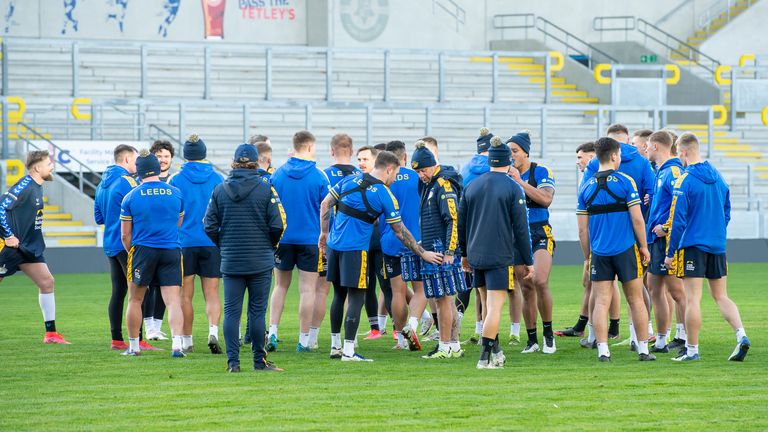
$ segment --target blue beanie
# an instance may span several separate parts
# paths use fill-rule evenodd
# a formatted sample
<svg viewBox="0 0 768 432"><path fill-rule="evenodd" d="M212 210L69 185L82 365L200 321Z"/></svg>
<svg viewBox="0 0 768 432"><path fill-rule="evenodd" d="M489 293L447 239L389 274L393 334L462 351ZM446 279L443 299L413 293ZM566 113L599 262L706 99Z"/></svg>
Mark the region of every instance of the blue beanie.
<svg viewBox="0 0 768 432"><path fill-rule="evenodd" d="M507 142L507 144L514 143L518 145L526 154L530 155L530 150L531 144L530 137L528 132L523 131L516 134L510 138Z"/></svg>
<svg viewBox="0 0 768 432"><path fill-rule="evenodd" d="M203 140L199 139L198 135L194 134L193 133L183 145L183 155L184 159L194 161L203 160L206 158L207 152L206 146Z"/></svg>
<svg viewBox="0 0 768 432"><path fill-rule="evenodd" d="M136 158L136 171L139 177L142 179L153 176L159 175L161 171L160 163L156 156L145 149L141 151L140 155Z"/></svg>
<svg viewBox="0 0 768 432"><path fill-rule="evenodd" d="M494 136L489 130L488 128L484 127L480 129L480 135L477 139L477 153L480 154L488 151L491 145L491 140Z"/></svg>
<svg viewBox="0 0 768 432"><path fill-rule="evenodd" d="M434 156L428 148L426 148L426 144L423 140L418 140L415 145L416 149L413 153L411 160L411 165L414 170L426 168L438 165Z"/></svg>
<svg viewBox="0 0 768 432"><path fill-rule="evenodd" d="M243 163L258 162L259 155L256 146L251 144L245 144L245 143L238 146L234 154L233 161L239 163Z"/></svg>
<svg viewBox="0 0 768 432"><path fill-rule="evenodd" d="M489 166L494 167L505 167L511 165L511 151L509 147L503 144L501 138L495 137L491 140L488 159Z"/></svg>

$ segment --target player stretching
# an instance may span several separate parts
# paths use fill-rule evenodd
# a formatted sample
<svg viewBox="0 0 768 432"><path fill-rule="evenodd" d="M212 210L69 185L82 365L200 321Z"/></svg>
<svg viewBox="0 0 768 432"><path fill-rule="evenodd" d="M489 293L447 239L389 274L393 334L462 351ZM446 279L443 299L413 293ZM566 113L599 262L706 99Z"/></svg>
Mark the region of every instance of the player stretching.
<svg viewBox="0 0 768 432"><path fill-rule="evenodd" d="M126 315L126 321L129 337L129 347L123 355L135 356L141 353L139 345L139 330L141 326L141 304L150 284L159 286L168 311L168 319L172 332L172 357L184 357L182 350L182 336L183 317L180 303L183 266L179 236L179 228L183 219L183 201L180 190L164 183L159 179L160 165L156 157L144 149L136 161L137 173L143 182L126 195L121 206L121 238L124 248L128 253L126 273L129 285L129 297Z"/></svg>
<svg viewBox="0 0 768 432"><path fill-rule="evenodd" d="M47 150L28 152L26 166L28 174L23 177L4 194L0 203L0 228L2 235L0 242L0 281L21 269L37 286L39 291L39 303L43 316L45 327L44 344L69 344L56 329L55 318L56 312L54 294L54 280L43 256L45 245L42 232L44 203L42 185L46 181L52 181L53 163Z"/></svg>
<svg viewBox="0 0 768 432"><path fill-rule="evenodd" d="M702 161L697 137L691 133L685 133L677 140L678 152L686 170L676 183L671 208L672 223L665 263L669 268L675 268L677 275L683 279L686 299L685 316L685 326L687 337L686 353L673 359L677 361L700 361L698 349L701 320L701 293L703 278L708 280L711 294L718 306L722 315L735 331L737 345L728 360L735 361L744 361L751 344L746 335L737 306L727 295L726 229L730 219L730 196L728 187L719 172L707 161ZM672 263L675 252L679 253L677 263Z"/></svg>

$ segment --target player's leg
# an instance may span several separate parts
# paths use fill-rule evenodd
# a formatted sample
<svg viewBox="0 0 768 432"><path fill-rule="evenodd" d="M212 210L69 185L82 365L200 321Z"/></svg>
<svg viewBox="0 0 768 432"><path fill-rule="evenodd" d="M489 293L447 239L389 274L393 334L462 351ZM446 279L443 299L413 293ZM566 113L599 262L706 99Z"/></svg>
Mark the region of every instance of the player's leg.
<svg viewBox="0 0 768 432"><path fill-rule="evenodd" d="M167 340L166 336L162 330L162 325L166 309L164 301L162 299L162 295L159 289L154 291L153 300L153 327L152 327L154 339L161 340Z"/></svg>
<svg viewBox="0 0 768 432"><path fill-rule="evenodd" d="M224 314L223 323L223 331L227 360L227 371L233 373L240 372L240 365L239 354L240 346L239 333L242 310L242 305L246 288L246 277L240 276L230 276L224 275L223 279L224 291L224 303L223 310ZM250 304L250 295L249 297L249 306ZM248 311L250 314L250 306Z"/></svg>
<svg viewBox="0 0 768 432"><path fill-rule="evenodd" d="M133 282L128 282L128 298L126 310L126 327L129 339L129 347L125 354L140 353L139 338L139 334L142 322L142 303L148 290L148 285L140 286Z"/></svg>
<svg viewBox="0 0 768 432"><path fill-rule="evenodd" d="M56 311L54 291L55 280L45 262L36 262L19 264L19 268L27 275L38 288L39 294L38 298L45 326L46 331L44 339L44 343L60 344L69 344L57 330L55 321L56 317Z"/></svg>
<svg viewBox="0 0 768 432"><path fill-rule="evenodd" d="M521 353L531 353L539 351L537 331L537 295L535 287L532 280L525 280L523 274L519 266L516 270L516 280L520 281L520 285L523 299L523 306L522 310L528 338L526 347Z"/></svg>
<svg viewBox="0 0 768 432"><path fill-rule="evenodd" d="M324 275L319 275L316 282L312 321L310 328L310 349L314 350L318 349L318 340L319 330L325 317L327 305L327 301L330 289L330 284Z"/></svg>
<svg viewBox="0 0 768 432"><path fill-rule="evenodd" d="M279 342L278 335L278 327L283 311L288 290L290 286L292 278L292 270L282 270L278 268L275 271L275 283L270 300L269 315L269 323L268 341L265 349L269 352L275 351Z"/></svg>
<svg viewBox="0 0 768 432"><path fill-rule="evenodd" d="M180 303L183 319L181 334L183 343L183 350L186 352L193 352L194 348L192 331L194 318L194 313L192 304L194 295L195 285L195 274L185 275L182 282L182 286L180 294ZM169 327L170 325L170 317L169 319ZM167 302L164 302L167 306Z"/></svg>
<svg viewBox="0 0 768 432"><path fill-rule="evenodd" d="M208 344L210 351L214 354L221 354L222 352L218 340L218 329L221 319L222 307L219 295L219 283L220 279L217 277L201 277L201 282L206 308L206 313L209 329Z"/></svg>
<svg viewBox="0 0 768 432"><path fill-rule="evenodd" d="M698 360L699 333L701 326L701 311L700 306L701 302L703 278L699 277L690 277L686 276L683 280L686 301L685 306L685 327L687 339L686 346L686 354L675 358L674 360L681 360L685 359Z"/></svg>
<svg viewBox="0 0 768 432"><path fill-rule="evenodd" d="M507 291L509 302L510 330L509 337L510 339L508 343L511 345L519 345L520 341L520 325L522 314L523 303L522 290L519 282L515 280L513 289Z"/></svg>
<svg viewBox="0 0 768 432"><path fill-rule="evenodd" d="M417 332L419 321L424 315L426 310L427 302L422 281L411 281L411 285L413 289L413 295L408 303L409 312L408 325L415 332Z"/></svg>
<svg viewBox="0 0 768 432"><path fill-rule="evenodd" d="M653 274L649 272L647 276L647 282L653 304L653 311L656 321L657 330L658 332L655 345L651 350L653 352L660 352L665 353L669 351L666 342L666 332L670 324L670 315L668 307L667 293L664 276Z"/></svg>
<svg viewBox="0 0 768 432"><path fill-rule="evenodd" d="M451 358L451 343L454 330L453 328L455 303L454 296L446 295L436 299L438 321L440 325L438 329L439 333L439 340L437 350L430 353L422 358L437 359Z"/></svg>
<svg viewBox="0 0 768 432"><path fill-rule="evenodd" d="M250 327L252 343L254 370L259 371L263 371L282 372L283 370L266 359L267 354L265 348L266 312L269 299L269 293L272 282L272 271L266 271L259 273L246 276L246 284L248 292L248 313L250 317L251 326Z"/></svg>
<svg viewBox="0 0 768 432"><path fill-rule="evenodd" d="M341 328L343 324L345 304L347 297L347 289L343 287L337 282L333 282L333 296L329 312L330 316L329 318L331 330L331 358L341 358L342 354L342 349Z"/></svg>
<svg viewBox="0 0 768 432"><path fill-rule="evenodd" d="M619 290L618 283L614 280L611 301L609 309L609 317L610 323L608 331L609 339L620 339L620 324L621 302L621 295Z"/></svg>
<svg viewBox="0 0 768 432"><path fill-rule="evenodd" d="M111 349L116 350L123 350L129 347L124 341L122 329L125 298L128 292L128 286L125 271L125 264L127 256L127 252L122 252L117 255L112 257L108 257L108 261L110 268L110 274L112 290L108 308L108 313L112 340Z"/></svg>
<svg viewBox="0 0 768 432"><path fill-rule="evenodd" d="M622 287L628 302L631 316L637 339L637 350L640 360L656 360L650 353L649 355L648 344L648 313L645 306L644 295L644 288L642 278L638 277L637 279L622 281Z"/></svg>
<svg viewBox="0 0 768 432"><path fill-rule="evenodd" d="M366 288L347 287L347 302L348 302L346 314L344 321L344 340L342 361L370 361L370 359L366 359L355 352L355 339L359 327L362 309L365 302L366 292Z"/></svg>
<svg viewBox="0 0 768 432"><path fill-rule="evenodd" d="M299 324L300 330L299 341L297 347L297 352L308 352L311 350L309 340L310 329L314 315L314 299L318 277L318 272L305 271L300 269L299 272Z"/></svg>
<svg viewBox="0 0 768 432"><path fill-rule="evenodd" d="M751 345L744 329L740 314L737 305L729 297L727 293L727 276L714 279L708 279L711 294L718 306L721 314L734 330L736 335L737 345L728 360L735 361L743 361Z"/></svg>
<svg viewBox="0 0 768 432"><path fill-rule="evenodd" d="M685 350L685 346L687 338L685 327L685 292L683 284L683 280L673 275L665 276L665 282L669 296L673 301L673 305L675 312L675 334L674 338L669 345L669 349Z"/></svg>
<svg viewBox="0 0 768 432"><path fill-rule="evenodd" d="M477 369L490 368L499 368L503 367L505 359L503 354L499 347L498 339L500 319L507 296L507 289L503 287L497 289L481 289L485 292L486 302L485 300L486 312L483 321L481 344L481 353L480 358L477 364Z"/></svg>
<svg viewBox="0 0 768 432"><path fill-rule="evenodd" d="M601 281L592 281L591 286L591 299L593 306L590 318L592 321L592 330L589 336L594 338L598 351L597 355L600 361L610 361L610 352L608 346L608 326L606 320L609 314L610 303L613 295L613 280L603 280Z"/></svg>
<svg viewBox="0 0 768 432"><path fill-rule="evenodd" d="M406 300L407 284L402 279L401 275L394 275L389 278L389 283L391 287L391 312L395 328L398 330L398 339L395 348L407 348L411 347L412 351L421 349L415 330L411 330L408 324L408 310Z"/></svg>
<svg viewBox="0 0 768 432"><path fill-rule="evenodd" d="M370 328L370 331L364 340L372 340L380 338L382 329L379 328L378 319L378 300L376 291L377 285L377 278L375 270L375 253L372 251L368 251L367 255L367 288L365 292L364 306Z"/></svg>
<svg viewBox="0 0 768 432"><path fill-rule="evenodd" d="M553 302L549 286L549 278L552 266L552 255L549 249L546 250L542 249L535 252L534 257L534 272L533 283L536 291L538 311L542 319L544 343L542 347L542 352L548 354L556 353L556 348L552 325Z"/></svg>
<svg viewBox="0 0 768 432"><path fill-rule="evenodd" d="M458 313L459 325L461 325L462 320L471 300L471 290L465 290L467 291L458 292L455 299L455 305ZM469 339L469 343L475 344L479 343L479 334L476 330L474 335Z"/></svg>
<svg viewBox="0 0 768 432"><path fill-rule="evenodd" d="M168 321L172 334L172 356L179 357L181 352L182 346L181 336L183 332L184 317L181 307L181 287L178 285L165 285L160 288L168 313Z"/></svg>
<svg viewBox="0 0 768 432"><path fill-rule="evenodd" d="M392 289L390 278L387 277L384 271L384 256L382 251L376 251L374 261L374 271L377 277L382 295L378 298L377 315L377 321L381 333L385 335L388 325L388 320L391 315Z"/></svg>

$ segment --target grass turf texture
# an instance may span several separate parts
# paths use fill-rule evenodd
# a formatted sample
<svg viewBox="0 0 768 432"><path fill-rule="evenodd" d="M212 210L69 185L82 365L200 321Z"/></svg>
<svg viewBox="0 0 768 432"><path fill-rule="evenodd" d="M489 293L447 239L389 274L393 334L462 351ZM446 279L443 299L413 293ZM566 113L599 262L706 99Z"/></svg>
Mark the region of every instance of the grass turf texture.
<svg viewBox="0 0 768 432"><path fill-rule="evenodd" d="M508 317L503 317L500 337L508 359L505 370L475 370L479 347L467 347L464 359L439 361L422 360L419 353L393 351L391 334L376 341L360 341L359 352L376 360L372 363L342 363L328 358L330 338L327 316L321 331L320 352L304 354L294 352L298 337L296 277L289 296L280 330L281 346L270 358L287 371L281 374L257 373L250 369L250 348L241 350L243 373L225 374L226 356L212 356L206 348L207 329L200 288L196 293L195 339L197 352L184 359L169 358L170 341L156 343L167 351L146 353L140 358L126 358L108 349L110 338L106 311L110 291L108 274L57 276L57 326L74 345L46 346L41 343L43 327L34 286L21 274L0 284L3 323L0 329L0 430L153 430L177 427L186 430L242 429L363 430L478 429L489 430L532 429L609 429L665 430L673 428L763 430L768 428L768 358L763 337L768 329L763 314L768 304L761 287L768 278L768 266L761 264L732 264L729 292L738 305L753 346L745 363L727 362L736 340L729 326L722 320L711 297L703 297L702 362L681 364L670 361L671 354L661 355L656 363L640 363L627 347L614 347L612 364L597 363L595 351L580 348L576 338L558 338L556 355L519 355L520 347L507 346ZM579 267L556 267L550 280L555 304L554 327L565 328L575 322L581 295ZM472 307L462 328L465 339L474 332L474 311ZM628 336L625 305L621 326L622 338ZM360 332L368 331L364 317Z"/></svg>

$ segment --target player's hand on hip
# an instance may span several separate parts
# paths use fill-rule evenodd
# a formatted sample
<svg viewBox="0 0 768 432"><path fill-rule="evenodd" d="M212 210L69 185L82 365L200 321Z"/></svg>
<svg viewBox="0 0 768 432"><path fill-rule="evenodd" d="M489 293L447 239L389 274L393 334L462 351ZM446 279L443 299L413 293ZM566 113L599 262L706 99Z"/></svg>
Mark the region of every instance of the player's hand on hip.
<svg viewBox="0 0 768 432"><path fill-rule="evenodd" d="M5 241L6 246L13 248L18 248L19 246L19 241L17 237L13 236L6 238Z"/></svg>
<svg viewBox="0 0 768 432"><path fill-rule="evenodd" d="M534 275L534 266L530 265L531 266L525 266L525 275L523 279L526 280L532 280Z"/></svg>
<svg viewBox="0 0 768 432"><path fill-rule="evenodd" d="M641 249L640 247L640 253L643 266L647 266L650 261L650 253L647 247L642 247Z"/></svg>
<svg viewBox="0 0 768 432"><path fill-rule="evenodd" d="M429 251L425 251L421 256L422 259L427 262L431 264L441 264L443 261L443 255L439 253Z"/></svg>
<svg viewBox="0 0 768 432"><path fill-rule="evenodd" d="M462 269L464 272L469 273L473 271L466 257L462 257L461 261Z"/></svg>
<svg viewBox="0 0 768 432"><path fill-rule="evenodd" d="M672 257L666 257L664 262L665 266L668 270L675 270L675 263Z"/></svg>

